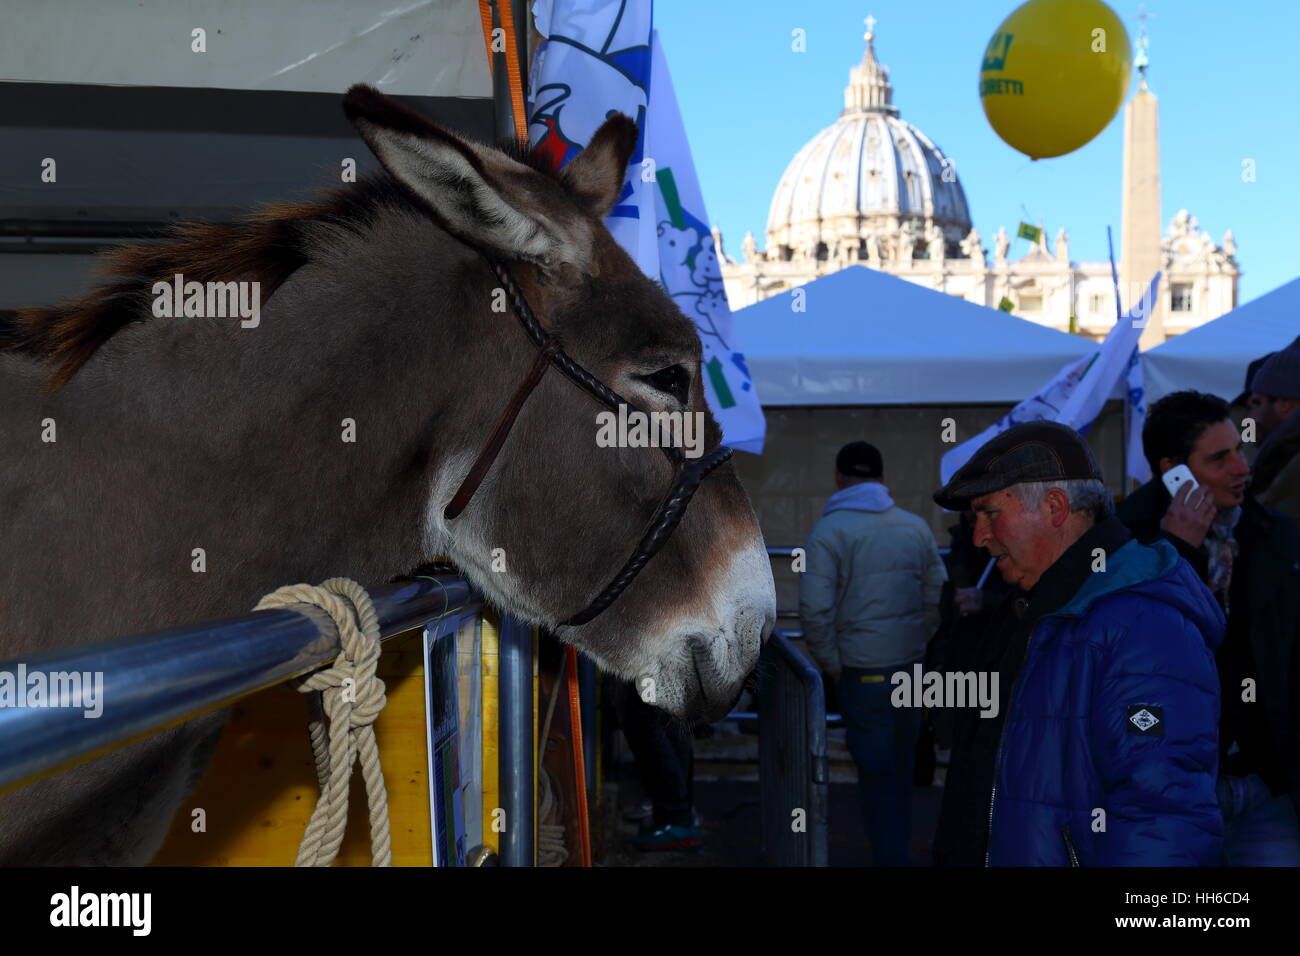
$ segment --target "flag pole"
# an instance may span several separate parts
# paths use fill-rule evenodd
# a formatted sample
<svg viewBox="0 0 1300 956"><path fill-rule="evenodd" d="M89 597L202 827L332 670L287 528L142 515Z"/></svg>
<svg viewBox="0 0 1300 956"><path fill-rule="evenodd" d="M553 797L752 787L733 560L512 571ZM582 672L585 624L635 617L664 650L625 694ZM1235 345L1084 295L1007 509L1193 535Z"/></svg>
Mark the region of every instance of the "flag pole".
<svg viewBox="0 0 1300 956"><path fill-rule="evenodd" d="M526 146L528 138L525 97L527 88L529 15L526 0L480 0L480 12L482 17L493 82L494 134L498 142L520 142ZM493 41L495 29L501 29L503 42L496 45Z"/></svg>
<svg viewBox="0 0 1300 956"><path fill-rule="evenodd" d="M1121 488L1121 497L1126 499L1130 491L1130 477L1128 467L1128 453L1132 422L1131 404L1126 395L1122 405L1121 466L1122 481ZM1117 323L1123 319L1124 314L1121 300L1119 283L1113 248L1113 239L1111 227L1107 225L1108 253L1116 301Z"/></svg>

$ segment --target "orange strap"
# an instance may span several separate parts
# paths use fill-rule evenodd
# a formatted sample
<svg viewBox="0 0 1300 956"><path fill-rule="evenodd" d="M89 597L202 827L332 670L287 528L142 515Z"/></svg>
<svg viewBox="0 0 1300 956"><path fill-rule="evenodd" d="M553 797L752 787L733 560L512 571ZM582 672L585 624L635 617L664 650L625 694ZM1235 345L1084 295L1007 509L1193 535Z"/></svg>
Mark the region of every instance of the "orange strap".
<svg viewBox="0 0 1300 956"><path fill-rule="evenodd" d="M516 137L521 143L527 144L529 139L525 110L522 75L518 48L516 44L513 16L509 0L495 0L505 38L505 51L507 73ZM491 39L493 27L493 0L479 0L480 13L483 26L485 46L490 73L494 62Z"/></svg>
<svg viewBox="0 0 1300 956"><path fill-rule="evenodd" d="M572 746L579 822L579 843L581 866L592 867L590 832L587 797L583 736L577 654L573 646L565 646L566 668L569 684L569 700L571 733L570 738Z"/></svg>

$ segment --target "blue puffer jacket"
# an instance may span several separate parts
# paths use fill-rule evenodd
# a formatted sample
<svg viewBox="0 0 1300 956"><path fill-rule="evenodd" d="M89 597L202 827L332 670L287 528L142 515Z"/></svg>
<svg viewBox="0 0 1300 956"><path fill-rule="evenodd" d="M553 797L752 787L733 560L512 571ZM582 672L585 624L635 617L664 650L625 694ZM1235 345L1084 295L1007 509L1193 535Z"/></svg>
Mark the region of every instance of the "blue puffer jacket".
<svg viewBox="0 0 1300 956"><path fill-rule="evenodd" d="M1224 639L1224 616L1207 588L1171 545L1161 540L1148 547L1131 540L1108 556L1106 571L1093 573L1065 607L1037 622L1003 727L995 775L988 860L989 865L1177 866L1220 865L1223 825L1215 790L1218 756L1219 684L1213 653Z"/></svg>

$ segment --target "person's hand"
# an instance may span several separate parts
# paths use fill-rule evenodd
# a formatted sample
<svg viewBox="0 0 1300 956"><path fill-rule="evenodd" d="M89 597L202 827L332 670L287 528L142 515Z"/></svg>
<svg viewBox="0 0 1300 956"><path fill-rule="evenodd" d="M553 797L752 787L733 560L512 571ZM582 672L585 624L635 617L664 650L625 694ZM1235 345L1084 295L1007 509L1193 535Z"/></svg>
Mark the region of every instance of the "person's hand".
<svg viewBox="0 0 1300 956"><path fill-rule="evenodd" d="M1198 487L1193 491L1189 482L1179 488L1159 526L1169 533L1175 535L1195 548L1201 546L1208 533L1216 514L1212 494L1208 488Z"/></svg>
<svg viewBox="0 0 1300 956"><path fill-rule="evenodd" d="M982 610L983 600L983 592L979 587L955 588L954 595L954 602L960 616L978 613Z"/></svg>

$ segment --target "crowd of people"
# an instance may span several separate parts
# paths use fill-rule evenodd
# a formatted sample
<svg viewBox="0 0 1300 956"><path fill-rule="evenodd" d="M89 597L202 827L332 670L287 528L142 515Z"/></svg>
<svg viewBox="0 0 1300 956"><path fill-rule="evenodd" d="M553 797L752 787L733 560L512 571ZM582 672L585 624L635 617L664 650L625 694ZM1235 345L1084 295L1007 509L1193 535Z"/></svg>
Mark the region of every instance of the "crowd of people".
<svg viewBox="0 0 1300 956"><path fill-rule="evenodd" d="M857 771L862 821L876 865L909 865L914 837L910 809L921 712L894 693L898 675L922 668L984 679L995 689L996 707L961 698L926 702L933 739L949 754L933 856L936 865L1300 866L1300 343L1300 339L1249 366L1240 418L1223 398L1191 390L1166 395L1149 408L1141 438L1153 478L1116 505L1086 439L1064 425L1041 421L1015 426L989 441L932 497L958 516L946 564L926 521L892 503L880 452L864 441L845 446L835 459L836 490L805 544L807 568L800 578L800 612L807 649L836 692Z"/></svg>

